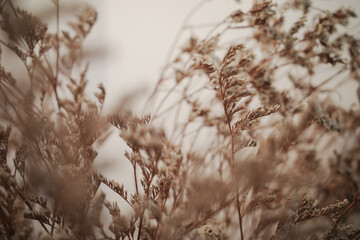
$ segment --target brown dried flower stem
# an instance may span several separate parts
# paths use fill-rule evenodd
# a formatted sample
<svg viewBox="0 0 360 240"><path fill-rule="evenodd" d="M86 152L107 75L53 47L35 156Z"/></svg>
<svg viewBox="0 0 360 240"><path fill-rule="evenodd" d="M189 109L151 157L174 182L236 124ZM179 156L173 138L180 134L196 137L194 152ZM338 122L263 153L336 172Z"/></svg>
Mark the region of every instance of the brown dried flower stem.
<svg viewBox="0 0 360 240"><path fill-rule="evenodd" d="M233 167L235 163L235 152L234 137L234 133L231 126L231 116L227 113L229 113L227 106L225 103L225 89L223 86L223 81L221 81L219 82L220 86L220 91L222 99L223 107L225 114L229 131L231 136L231 164L230 162L231 167ZM236 204L238 215L239 222L239 226L241 238L241 240L245 239L244 238L243 234L242 217L240 206L239 197L240 194L239 193L238 187L237 186L236 195Z"/></svg>
<svg viewBox="0 0 360 240"><path fill-rule="evenodd" d="M240 229L241 239L244 239L243 233L242 220L242 216L240 210L241 212L240 208L239 195L238 188L237 190L237 195L236 199L237 203L237 208L239 221L239 225Z"/></svg>
<svg viewBox="0 0 360 240"><path fill-rule="evenodd" d="M137 180L137 173L136 166L136 162L134 162L133 167L134 175L134 179L136 191L137 195L139 195L138 185Z"/></svg>
<svg viewBox="0 0 360 240"><path fill-rule="evenodd" d="M138 235L137 239L140 240L142 228L144 215L145 213L145 208L142 206L140 218L139 229ZM145 190L146 198L148 199L150 194L150 190L151 184L154 178L154 176L152 173L151 176L149 180L148 181L147 186L148 186ZM134 166L135 181L137 194L139 197L139 193L137 185L136 168L136 163L135 161Z"/></svg>
<svg viewBox="0 0 360 240"><path fill-rule="evenodd" d="M56 70L54 82L54 86L53 84L56 99L57 101L58 109L60 109L60 103L57 91L57 85L59 73L59 60L60 54L59 49L60 45L59 36L59 15L59 9L60 9L58 0L55 1L56 7L56 39L57 43L56 48Z"/></svg>
<svg viewBox="0 0 360 240"><path fill-rule="evenodd" d="M52 221L51 228L50 233L51 231L51 235L53 235L55 227L56 222L56 218L54 217L54 219ZM53 216L57 216L56 215L57 209L57 202L54 203L53 212Z"/></svg>
<svg viewBox="0 0 360 240"><path fill-rule="evenodd" d="M140 219L139 230L137 240L140 240L142 227L143 219L144 215L144 211L143 209L140 217Z"/></svg>

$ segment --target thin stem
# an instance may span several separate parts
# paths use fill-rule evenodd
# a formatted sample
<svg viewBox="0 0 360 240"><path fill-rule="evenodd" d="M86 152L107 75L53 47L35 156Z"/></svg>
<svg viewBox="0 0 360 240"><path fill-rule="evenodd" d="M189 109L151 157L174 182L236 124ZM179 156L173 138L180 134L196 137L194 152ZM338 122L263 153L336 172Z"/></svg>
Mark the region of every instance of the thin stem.
<svg viewBox="0 0 360 240"><path fill-rule="evenodd" d="M154 239L157 240L159 235L158 234L160 223L160 221L158 221L157 224L155 231Z"/></svg>
<svg viewBox="0 0 360 240"><path fill-rule="evenodd" d="M134 175L134 179L136 191L137 195L139 195L138 185L137 180L137 173L136 166L136 162L134 162L133 167Z"/></svg>
<svg viewBox="0 0 360 240"><path fill-rule="evenodd" d="M57 202L55 200L53 211L53 217L54 217L53 221L51 225L51 231L50 229L51 235L53 235L55 227L56 221L57 206Z"/></svg>
<svg viewBox="0 0 360 240"><path fill-rule="evenodd" d="M205 3L209 1L210 0L204 0L200 2L187 14L187 15L184 20L173 41L165 59L165 63L167 63L169 62L172 55L179 40L183 31L187 27L188 23L191 18Z"/></svg>
<svg viewBox="0 0 360 240"><path fill-rule="evenodd" d="M229 26L228 29L243 29L252 28L255 26L251 25L246 25L244 26Z"/></svg>
<svg viewBox="0 0 360 240"><path fill-rule="evenodd" d="M60 55L59 50L60 45L59 36L59 8L60 10L59 2L60 1L56 0L56 43L57 41L56 48L56 64L55 77L53 85L54 90L56 99L57 101L58 109L60 109L60 104L58 95L57 90L57 86L59 71L59 59Z"/></svg>
<svg viewBox="0 0 360 240"><path fill-rule="evenodd" d="M163 115L172 109L176 106L180 104L182 102L188 99L192 96L201 91L205 90L205 88L200 88L192 92L187 95L182 96L181 98L171 105L165 109L160 112L160 108L159 108L155 111L154 111L156 115L153 116L152 119L153 120L160 117L162 115ZM169 91L174 91L173 88ZM163 103L165 100L167 99L163 99Z"/></svg>
<svg viewBox="0 0 360 240"><path fill-rule="evenodd" d="M55 78L56 82L58 80L59 64L59 1L57 0L56 3L56 38L57 42L56 49L56 71Z"/></svg>
<svg viewBox="0 0 360 240"><path fill-rule="evenodd" d="M145 103L144 111L150 105L148 105L156 94L159 87L163 81L165 72L166 72L167 68L167 66L175 50L176 46L177 45L184 30L186 30L189 21L192 17L205 3L209 1L210 0L202 0L187 14L183 21L181 26L177 32L175 37L167 53L165 60L165 65L160 74L160 77L158 82L152 93L149 98L149 102L148 100L146 105Z"/></svg>
<svg viewBox="0 0 360 240"><path fill-rule="evenodd" d="M237 203L236 203L237 205L237 209L238 213L239 223L240 229L241 239L244 239L243 232L242 221L242 217L240 209L239 193L237 188L237 199L236 197Z"/></svg>
<svg viewBox="0 0 360 240"><path fill-rule="evenodd" d="M220 88L220 92L222 99L223 107L227 121L228 128L231 136L231 162L230 160L231 169L234 169L235 161L235 150L234 137L235 139L234 132L232 131L231 122L231 117L228 111L227 105L225 103L225 93L226 89L223 85L223 80L225 80L221 78L219 82ZM241 238L241 240L245 239L244 238L243 236L242 217L240 205L239 198L239 190L237 186L236 195L236 204L238 215L239 223L239 227Z"/></svg>
<svg viewBox="0 0 360 240"><path fill-rule="evenodd" d="M222 21L218 23L211 29L210 30L207 34L205 38L206 39L210 38L210 37L215 30L220 26L225 23L225 20Z"/></svg>
<svg viewBox="0 0 360 240"><path fill-rule="evenodd" d="M137 240L140 240L141 233L142 229L143 217L143 215L144 217L143 212L140 217L140 218L139 230Z"/></svg>
<svg viewBox="0 0 360 240"><path fill-rule="evenodd" d="M189 29L198 28L207 28L215 26L213 25L218 25L219 23L217 22L215 23L208 23L200 24L188 25L183 28Z"/></svg>
<svg viewBox="0 0 360 240"><path fill-rule="evenodd" d="M234 155L235 155L234 136L234 134L231 128L230 117L226 114L229 130L231 134L231 160L232 168L234 167L235 161ZM237 187L237 192L236 203L238 215L239 223L239 227L240 231L241 239L242 240L244 239L243 235L242 218L241 210L240 206L239 197L239 191ZM224 106L225 112L227 113L227 109L225 105Z"/></svg>

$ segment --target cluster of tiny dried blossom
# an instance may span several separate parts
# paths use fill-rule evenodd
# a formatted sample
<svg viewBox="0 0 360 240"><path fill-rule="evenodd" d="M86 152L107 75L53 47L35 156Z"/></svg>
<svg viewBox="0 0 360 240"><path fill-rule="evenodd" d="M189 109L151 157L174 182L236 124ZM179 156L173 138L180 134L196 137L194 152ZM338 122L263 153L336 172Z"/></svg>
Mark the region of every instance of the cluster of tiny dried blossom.
<svg viewBox="0 0 360 240"><path fill-rule="evenodd" d="M336 219L337 216L339 216L339 212L349 205L349 202L346 198L342 201L338 201L337 203L331 204L325 207L320 208L318 200L312 201L309 198L309 196L305 196L301 202L297 210L297 216L295 219L295 223L305 220L317 217L326 215L330 215L332 219Z"/></svg>
<svg viewBox="0 0 360 240"><path fill-rule="evenodd" d="M257 1L249 11L236 10L209 32L209 36L202 40L192 37L173 62L169 62L154 92L170 86L169 93L154 95L161 100L151 115L138 118L130 111L121 111L109 115L106 122L100 115L105 98L105 88L101 85L94 101L86 93L88 65L78 68L83 52L83 42L97 20L96 10L87 6L74 22L70 23L71 31L47 32L47 27L28 12L15 7L12 1L0 1L1 28L8 35L0 43L18 57L24 65L30 78L31 89L25 92L7 70L0 65L1 130L0 136L0 239L231 239L235 238L278 239L317 238L330 239L355 239L359 237L359 228L353 220L359 214L360 120L359 102L347 109L332 101L335 90L329 83L339 81L338 87L346 81L354 81L359 84L360 75L359 40L356 36L340 33L338 29L349 24L356 15L352 10L343 8L330 12L313 8L311 1L288 1L279 7L271 1ZM110 179L94 168L93 163L97 155L94 145L104 141L113 127L131 150L125 152L123 159L131 164L136 191L129 191L127 186ZM234 41L223 50L220 46L225 34L232 29L240 33L245 29L251 29L250 37ZM296 10L302 14L289 29L285 29L285 12ZM174 114L175 122L170 130L157 127L158 121ZM121 198L120 202L110 201L100 189L101 185L110 189ZM318 66L339 70L324 80L318 73ZM277 87L282 80L292 85L288 90ZM104 209L111 222L107 225L101 216ZM121 203L127 204L133 212L125 214ZM177 93L181 96L173 104L169 98ZM315 17L310 25L311 12L318 12ZM59 1L53 0L55 8L59 11ZM311 201L307 193L320 200ZM345 81L337 78L341 75L346 75ZM224 27L220 33L215 33L220 26ZM344 149L338 148L339 144L346 145ZM200 89L195 88L200 83L204 83ZM15 157L10 161L11 151Z"/></svg>
<svg viewBox="0 0 360 240"><path fill-rule="evenodd" d="M207 174L222 181L233 193L227 196L238 199L237 208L225 199L222 212L208 220L226 222L225 227L230 235L239 236L239 224L241 234L257 238L293 236L307 237L316 233L303 231L302 221L291 227L294 222L285 221L287 217L297 215L298 221L328 215L333 219L342 215L349 204L345 199L359 191L359 179L355 176L359 172L357 133L359 125L355 123L358 119L358 103L348 110L332 100L337 89L331 87L332 82L340 86L347 81L358 82L359 61L356 55L359 49L358 38L338 30L350 23L357 15L350 9L341 8L332 12L313 7L311 1L289 1L279 6L270 1L259 1L248 11L236 10L211 30L204 40L199 40L194 36L163 72L168 78L161 77L156 91L165 86L175 95L180 93L175 102L165 106L169 93L164 96L159 93L160 103L155 118L166 113L184 117L175 121L172 130L181 136L183 147L191 152L196 141L206 149L201 161L214 167L207 170ZM298 199L310 192L320 198L320 202L327 202L327 207L313 209L305 214L283 205L289 195L297 194ZM250 37L232 41L225 52L222 39L227 32L235 30L241 34L242 29L251 29ZM285 28L285 15L286 11L298 11L301 15L289 28ZM317 70L326 67L335 72L325 79ZM338 147L343 141L351 142L347 151ZM324 221L316 224L323 230L332 228ZM291 84L291 89L278 88L280 82ZM242 229L244 222L254 221L253 226ZM352 214L356 215L357 210L351 205ZM237 222L236 211L242 221ZM279 226L275 231L270 229L275 225ZM332 231L344 227L337 225ZM330 235L323 231L324 237ZM199 82L204 84L199 88Z"/></svg>
<svg viewBox="0 0 360 240"><path fill-rule="evenodd" d="M0 224L1 237L7 239L34 239L95 237L94 226L100 226L100 214L105 197L98 192L99 184L93 176L92 164L97 155L94 145L95 141L105 135L108 129L100 115L105 96L105 89L100 85L100 93L96 93L97 102L84 92L87 84L86 73L88 68L78 69L81 61L82 43L95 22L97 13L89 7L79 14L77 23L71 23L72 32L47 33L47 26L30 13L17 7L11 1L1 1L1 27L5 34L1 36L1 46L8 49L20 59L28 74L31 88L25 89L1 65L1 126L2 158L0 170L1 174L1 219ZM58 1L54 1L54 8L59 8ZM11 163L11 151L15 152ZM83 25L86 29L76 28ZM38 222L39 228L33 223Z"/></svg>

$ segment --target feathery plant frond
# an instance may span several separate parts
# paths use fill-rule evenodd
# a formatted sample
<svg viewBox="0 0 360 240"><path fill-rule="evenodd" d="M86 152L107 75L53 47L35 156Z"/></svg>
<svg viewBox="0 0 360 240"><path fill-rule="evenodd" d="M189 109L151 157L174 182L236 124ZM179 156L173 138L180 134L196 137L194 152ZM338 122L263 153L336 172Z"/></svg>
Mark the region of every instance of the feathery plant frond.
<svg viewBox="0 0 360 240"><path fill-rule="evenodd" d="M0 36L0 46L9 50L27 72L28 88L0 64L0 239L236 239L359 239L360 137L359 85L360 79L359 37L349 32L344 32L357 16L352 9L342 8L332 11L318 9L310 0L302 1L296 0L277 3L270 1L256 1L249 10L237 9L216 25L211 24L205 36L192 36L184 46L180 47L176 39L168 55L167 63L149 100L150 113L139 117L129 109L122 108L104 118L101 114L106 98L106 89L101 83L93 97L87 93L89 63L82 63L84 42L97 22L97 12L87 5L69 25L68 30L60 28L60 1L52 0L56 13L56 28L54 32L29 12L16 7L13 1L0 1L0 25L4 36ZM94 165L95 159L102 161L97 151L112 131L116 131L127 147L120 159L128 163L132 176L123 183L113 180ZM358 99L349 107L335 99L343 94L340 90L347 83L357 84ZM191 17L208 1L202 1L189 13L177 37L190 29L196 34L196 26L191 26ZM100 190L109 189L119 198L114 200ZM295 11L300 17L291 22L286 17Z"/></svg>

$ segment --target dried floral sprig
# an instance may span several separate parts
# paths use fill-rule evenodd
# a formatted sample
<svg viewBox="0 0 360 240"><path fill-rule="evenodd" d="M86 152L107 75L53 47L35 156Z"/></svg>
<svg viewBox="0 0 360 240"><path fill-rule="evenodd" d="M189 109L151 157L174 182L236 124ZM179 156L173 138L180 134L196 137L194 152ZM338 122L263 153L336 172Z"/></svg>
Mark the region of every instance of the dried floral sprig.
<svg viewBox="0 0 360 240"><path fill-rule="evenodd" d="M30 89L25 90L5 67L0 66L1 131L0 136L0 238L9 239L147 239L227 239L231 238L278 239L300 239L321 237L325 239L357 239L359 232L353 219L359 214L359 128L360 116L357 103L343 108L334 98L338 88L349 82L359 83L359 38L350 32L342 32L357 15L352 9L342 8L332 11L320 10L309 1L287 1L283 4L270 1L256 1L248 11L239 9L211 28L205 38L192 36L172 62L169 57L151 100L157 97L159 104L147 115L139 117L122 104L119 111L109 114L107 121L100 116L106 99L106 91L102 83L93 97L87 94L89 64L81 64L84 42L98 18L96 11L89 6L84 8L67 30L60 28L60 1L53 1L56 12L56 31L52 34L33 14L15 7L13 1L0 1L1 28L8 36L0 39L1 46L9 49L23 64L30 80ZM95 167L94 162L99 161L98 148L110 134L110 125L119 132L119 137L128 145L122 159L129 163L135 188L131 191L126 182L122 184L105 176ZM196 26L189 26L189 18L208 1L202 1L188 16L179 34L190 29L196 33ZM112 189L122 199L112 203L100 189L104 187ZM294 9L301 14L292 24L286 24L288 13ZM241 39L226 40L228 31L235 31ZM310 193L319 200L302 197ZM129 211L123 211L123 203L130 205ZM324 220L329 216L332 222Z"/></svg>
<svg viewBox="0 0 360 240"><path fill-rule="evenodd" d="M301 202L299 207L297 211L297 217L295 218L294 223L321 216L329 215L332 219L334 219L339 215L340 211L340 210L344 209L348 204L349 206L349 202L346 198L342 201L338 201L337 203L331 204L325 207L319 207L319 203L317 200L313 201L310 200L308 196L305 196Z"/></svg>

